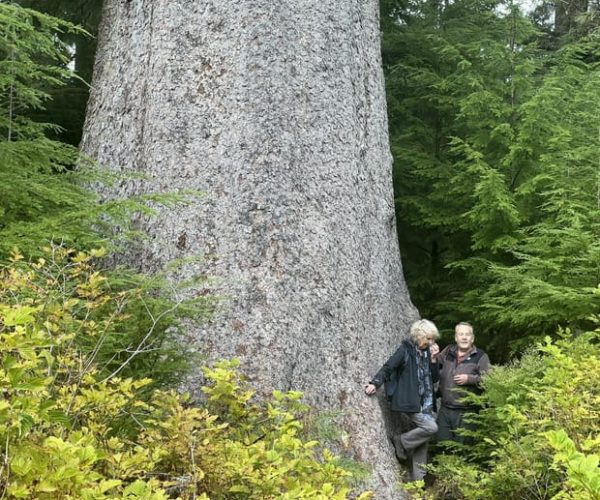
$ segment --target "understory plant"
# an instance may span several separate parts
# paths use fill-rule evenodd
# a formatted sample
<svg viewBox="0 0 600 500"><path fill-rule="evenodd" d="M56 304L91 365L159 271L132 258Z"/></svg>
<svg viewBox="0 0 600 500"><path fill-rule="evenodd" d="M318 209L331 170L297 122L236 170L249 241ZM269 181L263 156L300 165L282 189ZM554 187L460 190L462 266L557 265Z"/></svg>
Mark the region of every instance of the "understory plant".
<svg viewBox="0 0 600 500"><path fill-rule="evenodd" d="M259 403L237 369L238 361L223 361L203 370L208 386L204 387L205 405L192 405L188 397L169 390L151 389L152 381L128 370L137 357L148 356L152 340L152 330L142 345L133 345L116 366L107 355L137 320L128 311L138 301L147 299L143 289L110 289L110 281L94 266L102 251L84 253L55 248L45 257L29 263L19 253L14 253L10 263L0 269L0 391L0 493L3 498L88 500L115 499L299 498L342 499L351 494L351 473L341 466L339 459L315 442L301 439L301 414L306 411L299 392L275 393L268 402Z"/></svg>
<svg viewBox="0 0 600 500"><path fill-rule="evenodd" d="M518 360L509 365L496 367L483 381L484 394L472 398L481 406L481 410L470 418L478 425L468 433L472 442L463 446L456 445L436 457L432 472L436 479L434 486L427 494L432 498L463 499L485 499L504 498L530 500L561 499L584 500L600 500L600 390L597 383L600 376L600 330L574 335L567 331L559 332L559 340L553 341L548 338L529 350Z"/></svg>

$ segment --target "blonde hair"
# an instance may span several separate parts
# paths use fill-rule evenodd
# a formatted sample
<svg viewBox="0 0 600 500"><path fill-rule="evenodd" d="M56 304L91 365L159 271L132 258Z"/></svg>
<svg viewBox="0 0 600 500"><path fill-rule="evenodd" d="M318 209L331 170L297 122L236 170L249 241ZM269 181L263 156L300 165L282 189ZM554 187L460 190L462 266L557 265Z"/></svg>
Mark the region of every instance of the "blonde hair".
<svg viewBox="0 0 600 500"><path fill-rule="evenodd" d="M421 339L431 334L435 340L439 339L440 335L438 329L432 321L425 319L420 320L416 321L411 325L409 333L409 337L415 344Z"/></svg>

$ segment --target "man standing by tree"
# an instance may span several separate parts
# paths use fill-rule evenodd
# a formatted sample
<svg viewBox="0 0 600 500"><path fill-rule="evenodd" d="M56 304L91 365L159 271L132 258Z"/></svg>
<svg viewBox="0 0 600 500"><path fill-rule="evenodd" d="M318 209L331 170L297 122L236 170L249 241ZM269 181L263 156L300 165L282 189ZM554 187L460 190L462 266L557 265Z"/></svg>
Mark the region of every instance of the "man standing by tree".
<svg viewBox="0 0 600 500"><path fill-rule="evenodd" d="M482 375L489 370L490 363L487 354L474 346L474 332L471 323L461 322L455 326L455 340L456 344L448 346L439 354L438 359L440 366L440 381L441 407L439 411L437 421L438 425L437 440L442 441L452 440L463 443L465 438L456 432L459 428L469 428L464 419L464 414L476 409L462 398L467 394L478 391Z"/></svg>
<svg viewBox="0 0 600 500"><path fill-rule="evenodd" d="M435 341L440 335L434 323L424 318L412 324L408 337L377 373L365 388L365 393L372 396L385 381L386 394L390 398L392 410L406 414L415 427L407 432L393 436L392 440L398 460L406 460L412 454L412 480L422 479L425 474L424 466L427 459L427 443L438 430L433 413L435 409L433 386L438 377L437 355L440 350Z"/></svg>

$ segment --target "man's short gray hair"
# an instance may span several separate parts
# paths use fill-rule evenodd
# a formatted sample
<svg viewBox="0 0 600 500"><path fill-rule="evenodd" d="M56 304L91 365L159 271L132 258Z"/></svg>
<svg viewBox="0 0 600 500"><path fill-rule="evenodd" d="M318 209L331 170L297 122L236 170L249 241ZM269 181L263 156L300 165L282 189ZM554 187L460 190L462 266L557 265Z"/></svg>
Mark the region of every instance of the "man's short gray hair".
<svg viewBox="0 0 600 500"><path fill-rule="evenodd" d="M459 326L465 326L469 327L472 335L474 336L474 330L473 326L469 322L461 321L455 325L455 329Z"/></svg>
<svg viewBox="0 0 600 500"><path fill-rule="evenodd" d="M409 337L415 344L421 339L431 334L436 341L440 336L438 329L432 321L425 319L420 320L416 321L411 325L409 333Z"/></svg>

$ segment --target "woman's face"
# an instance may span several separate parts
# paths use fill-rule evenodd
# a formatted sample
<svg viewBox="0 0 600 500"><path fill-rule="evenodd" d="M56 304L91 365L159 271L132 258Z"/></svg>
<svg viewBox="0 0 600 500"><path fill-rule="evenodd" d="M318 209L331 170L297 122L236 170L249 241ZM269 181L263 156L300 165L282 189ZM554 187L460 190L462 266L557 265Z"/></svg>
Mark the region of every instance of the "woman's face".
<svg viewBox="0 0 600 500"><path fill-rule="evenodd" d="M427 349L434 343L435 339L434 334L428 334L423 336L418 339L417 344L418 349L422 350L426 350Z"/></svg>

